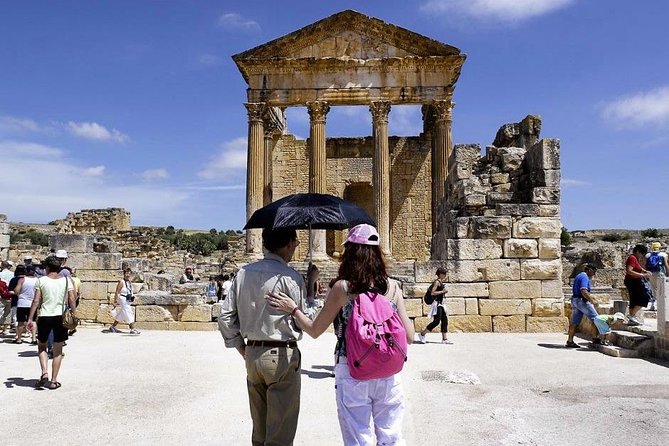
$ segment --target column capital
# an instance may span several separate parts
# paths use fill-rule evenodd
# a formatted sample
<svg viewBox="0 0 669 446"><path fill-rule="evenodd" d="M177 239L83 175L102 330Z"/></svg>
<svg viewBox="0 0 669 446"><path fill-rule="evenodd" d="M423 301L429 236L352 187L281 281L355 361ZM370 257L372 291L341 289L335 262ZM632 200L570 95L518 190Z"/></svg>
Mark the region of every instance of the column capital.
<svg viewBox="0 0 669 446"><path fill-rule="evenodd" d="M372 115L373 123L388 123L388 117L391 107L391 101L374 101L370 103L369 109Z"/></svg>
<svg viewBox="0 0 669 446"><path fill-rule="evenodd" d="M249 122L258 122L263 123L263 115L265 111L266 103L260 102L262 103L243 103L247 110L248 118Z"/></svg>
<svg viewBox="0 0 669 446"><path fill-rule="evenodd" d="M314 101L308 102L306 104L311 121L314 122L325 123L326 119L326 116L330 109L330 107L328 103L324 101Z"/></svg>
<svg viewBox="0 0 669 446"><path fill-rule="evenodd" d="M455 104L452 100L435 100L432 104L432 108L434 112L434 118L436 122L443 121L452 121L452 111Z"/></svg>

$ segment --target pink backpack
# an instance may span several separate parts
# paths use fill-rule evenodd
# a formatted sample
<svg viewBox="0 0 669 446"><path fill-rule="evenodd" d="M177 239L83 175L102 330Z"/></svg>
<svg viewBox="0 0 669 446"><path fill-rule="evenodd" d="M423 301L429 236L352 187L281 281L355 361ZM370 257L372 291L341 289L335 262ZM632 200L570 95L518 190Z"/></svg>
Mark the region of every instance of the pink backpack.
<svg viewBox="0 0 669 446"><path fill-rule="evenodd" d="M347 324L345 333L346 353L350 374L354 379L365 380L388 377L401 371L407 358L406 354L407 348L406 331L399 315L394 309L392 305L383 295L370 290L366 293L362 293L353 301L352 312Z"/></svg>

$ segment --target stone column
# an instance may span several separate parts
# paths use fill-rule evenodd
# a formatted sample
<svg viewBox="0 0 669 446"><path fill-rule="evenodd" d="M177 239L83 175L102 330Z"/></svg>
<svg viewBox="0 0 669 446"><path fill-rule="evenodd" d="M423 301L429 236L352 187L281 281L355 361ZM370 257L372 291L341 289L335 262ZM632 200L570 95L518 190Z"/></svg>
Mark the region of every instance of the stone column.
<svg viewBox="0 0 669 446"><path fill-rule="evenodd" d="M451 132L453 103L449 100L438 100L433 103L433 112L435 128L434 131L434 143L432 153L432 216L434 222L433 227L436 226L436 221L438 217L438 209L445 195L445 182L448 171L448 159L452 151L452 141Z"/></svg>
<svg viewBox="0 0 669 446"><path fill-rule="evenodd" d="M326 150L326 133L325 128L326 120L326 116L330 109L329 103L322 101L307 102L308 111L310 118L310 135L309 139L310 151L309 182L309 192L316 193L327 193ZM311 230L311 238L309 242L311 259L323 259L327 258L326 247L326 235L325 230Z"/></svg>
<svg viewBox="0 0 669 446"><path fill-rule="evenodd" d="M264 166L265 152L263 114L265 107L265 103L244 103L248 113L248 141L247 164L246 203L246 207L247 221L256 210L263 206ZM262 255L261 229L251 229L246 231L246 252L251 254Z"/></svg>
<svg viewBox="0 0 669 446"><path fill-rule="evenodd" d="M657 330L659 335L665 337L669 337L669 288L669 277L664 277L660 274L658 290L656 298L657 312Z"/></svg>
<svg viewBox="0 0 669 446"><path fill-rule="evenodd" d="M434 157L435 151L434 128L435 127L433 106L424 104L421 108L423 123L423 142L428 146L432 156L431 161L432 168L431 181L434 181L434 169L435 161ZM435 193L434 186L432 183L431 208L432 209L431 216L431 222L432 234L437 234L438 210L438 204L435 200Z"/></svg>
<svg viewBox="0 0 669 446"><path fill-rule="evenodd" d="M10 243L10 232L9 225L6 221L7 218L5 214L0 214L0 261L8 260L8 256Z"/></svg>
<svg viewBox="0 0 669 446"><path fill-rule="evenodd" d="M370 104L370 111L372 114L372 121L374 145L373 164L373 186L377 228L380 238L380 246L383 253L388 256L391 256L390 241L390 160L388 138L388 117L391 107L391 101L375 101Z"/></svg>

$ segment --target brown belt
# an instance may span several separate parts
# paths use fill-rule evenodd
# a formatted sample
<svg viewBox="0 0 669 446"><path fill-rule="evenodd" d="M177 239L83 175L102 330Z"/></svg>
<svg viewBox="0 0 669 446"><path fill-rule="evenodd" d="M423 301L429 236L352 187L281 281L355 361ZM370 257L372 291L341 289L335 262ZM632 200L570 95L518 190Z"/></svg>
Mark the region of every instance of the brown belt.
<svg viewBox="0 0 669 446"><path fill-rule="evenodd" d="M249 340L246 344L247 346L266 347L274 348L275 347L284 347L297 348L297 341L261 341Z"/></svg>

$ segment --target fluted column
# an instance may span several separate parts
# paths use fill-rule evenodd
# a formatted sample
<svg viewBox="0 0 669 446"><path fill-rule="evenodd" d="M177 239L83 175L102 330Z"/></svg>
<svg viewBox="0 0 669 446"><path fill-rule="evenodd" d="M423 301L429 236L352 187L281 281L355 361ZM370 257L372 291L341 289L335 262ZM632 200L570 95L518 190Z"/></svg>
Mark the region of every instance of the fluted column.
<svg viewBox="0 0 669 446"><path fill-rule="evenodd" d="M263 114L265 106L265 103L245 103L248 115L248 140L247 163L246 204L247 221L255 211L263 205L264 168L265 154ZM246 234L246 252L259 255L262 253L261 229L249 229Z"/></svg>
<svg viewBox="0 0 669 446"><path fill-rule="evenodd" d="M380 247L383 253L388 256L391 256L390 243L390 160L388 138L388 117L391 107L391 101L376 101L371 103L369 108L372 115L372 121L374 145L373 164L373 186L377 228L380 238Z"/></svg>
<svg viewBox="0 0 669 446"><path fill-rule="evenodd" d="M308 111L310 118L310 158L309 181L309 192L316 193L326 193L327 189L326 154L326 132L325 128L326 120L326 116L331 107L324 101L307 102ZM310 246L310 253L312 258L317 259L322 259L327 258L326 247L326 237L325 230L313 230L311 233Z"/></svg>
<svg viewBox="0 0 669 446"><path fill-rule="evenodd" d="M434 141L432 153L432 183L433 221L436 223L438 209L440 204L445 196L445 183L448 172L448 159L451 153L452 149L451 127L452 123L452 111L453 103L449 100L438 100L433 103L432 108L435 128L434 131Z"/></svg>

